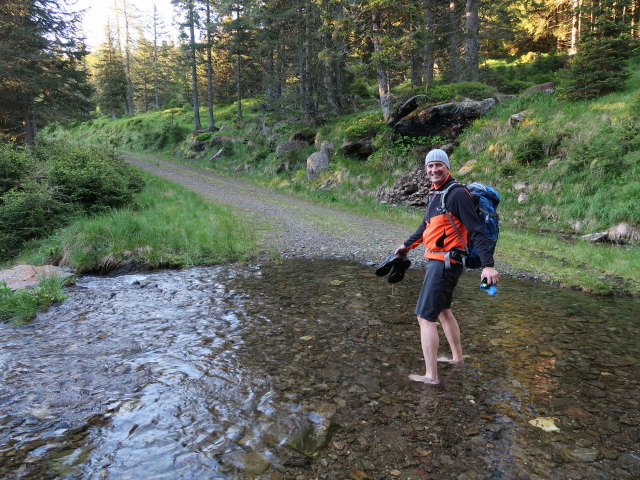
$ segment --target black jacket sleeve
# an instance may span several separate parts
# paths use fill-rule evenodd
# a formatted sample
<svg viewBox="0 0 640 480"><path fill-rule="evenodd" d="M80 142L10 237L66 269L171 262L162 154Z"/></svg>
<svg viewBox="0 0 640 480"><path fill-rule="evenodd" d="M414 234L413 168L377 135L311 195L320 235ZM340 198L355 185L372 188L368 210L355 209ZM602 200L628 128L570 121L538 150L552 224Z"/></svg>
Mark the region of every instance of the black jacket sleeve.
<svg viewBox="0 0 640 480"><path fill-rule="evenodd" d="M407 247L411 247L411 245L414 245L417 241L421 240L426 227L425 221L424 218L420 225L412 235L404 242L404 246ZM425 213L425 219L427 214L428 213Z"/></svg>
<svg viewBox="0 0 640 480"><path fill-rule="evenodd" d="M469 243L475 247L480 257L482 263L482 267L494 267L494 259L490 252L489 243L484 233L484 227L478 215L472 198L465 188L455 188L448 193L449 197L446 205L451 208L451 212L460 220L469 233Z"/></svg>

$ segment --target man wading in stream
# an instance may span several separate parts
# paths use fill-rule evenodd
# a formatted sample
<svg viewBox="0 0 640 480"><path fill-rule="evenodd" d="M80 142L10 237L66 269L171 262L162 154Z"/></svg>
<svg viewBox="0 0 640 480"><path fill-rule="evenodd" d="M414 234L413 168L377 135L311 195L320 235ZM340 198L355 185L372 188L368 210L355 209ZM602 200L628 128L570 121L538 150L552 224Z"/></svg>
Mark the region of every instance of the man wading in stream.
<svg viewBox="0 0 640 480"><path fill-rule="evenodd" d="M439 384L437 361L460 365L464 363L462 352L459 326L451 310L452 294L463 271L462 254L469 239L478 251L482 262L481 279L490 285L498 283L498 273L494 267L494 261L471 195L466 188L455 186L451 188L445 196L445 211L441 207L440 194L455 181L450 174L450 163L448 155L443 150L435 149L428 152L425 161L425 169L431 184L424 220L414 234L409 237L394 253L405 253L423 243L426 249L424 256L428 259L425 269L425 277L416 308L416 313L420 328L420 336L425 365L425 375L409 374L411 380L431 384ZM437 357L439 345L439 336L435 320L440 321L452 353L452 358ZM464 237L464 244L459 237Z"/></svg>

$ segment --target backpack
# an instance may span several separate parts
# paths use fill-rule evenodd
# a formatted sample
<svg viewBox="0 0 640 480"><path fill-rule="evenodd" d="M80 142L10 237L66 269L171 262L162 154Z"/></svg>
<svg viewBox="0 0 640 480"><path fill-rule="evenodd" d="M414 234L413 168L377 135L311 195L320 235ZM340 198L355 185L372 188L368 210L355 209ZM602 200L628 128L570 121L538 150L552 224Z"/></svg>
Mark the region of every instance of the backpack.
<svg viewBox="0 0 640 480"><path fill-rule="evenodd" d="M478 182L473 182L466 187L471 194L476 207L476 211L484 227L484 232L489 244L489 251L493 255L499 235L499 217L497 213L497 208L501 199L500 194L493 188ZM467 268L480 268L482 265L477 249L471 244L467 245L451 217L445 207L445 199L446 195L450 189L459 186L465 187L462 183L454 182L441 193L441 206L461 241L465 247L465 257L462 261Z"/></svg>

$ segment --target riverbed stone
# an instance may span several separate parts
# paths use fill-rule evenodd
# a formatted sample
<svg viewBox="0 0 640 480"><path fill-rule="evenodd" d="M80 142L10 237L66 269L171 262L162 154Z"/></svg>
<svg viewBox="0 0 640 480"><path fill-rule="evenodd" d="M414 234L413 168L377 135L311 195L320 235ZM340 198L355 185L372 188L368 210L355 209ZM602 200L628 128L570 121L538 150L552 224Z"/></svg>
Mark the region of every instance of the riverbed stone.
<svg viewBox="0 0 640 480"><path fill-rule="evenodd" d="M575 460L587 462L592 462L596 461L600 457L600 453L597 449L593 448L576 448L565 451L569 457Z"/></svg>

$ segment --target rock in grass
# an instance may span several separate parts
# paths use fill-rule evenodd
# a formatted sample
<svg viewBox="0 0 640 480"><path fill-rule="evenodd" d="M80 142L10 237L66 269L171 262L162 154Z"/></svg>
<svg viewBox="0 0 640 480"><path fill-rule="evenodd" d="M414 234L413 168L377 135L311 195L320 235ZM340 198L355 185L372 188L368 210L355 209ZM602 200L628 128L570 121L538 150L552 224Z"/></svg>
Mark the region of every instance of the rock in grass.
<svg viewBox="0 0 640 480"><path fill-rule="evenodd" d="M8 287L13 291L32 287L36 285L44 278L54 276L63 278L67 278L73 276L71 272L59 267L51 265L38 266L28 265L18 265L6 270L0 271L0 283L6 283Z"/></svg>

